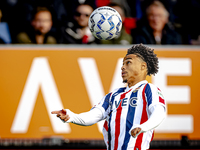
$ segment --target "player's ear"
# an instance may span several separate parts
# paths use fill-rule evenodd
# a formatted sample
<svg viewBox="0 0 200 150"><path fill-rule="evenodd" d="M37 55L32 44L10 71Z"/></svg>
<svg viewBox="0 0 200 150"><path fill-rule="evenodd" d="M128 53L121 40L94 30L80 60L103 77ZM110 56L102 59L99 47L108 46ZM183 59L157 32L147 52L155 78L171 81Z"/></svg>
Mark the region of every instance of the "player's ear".
<svg viewBox="0 0 200 150"><path fill-rule="evenodd" d="M146 70L147 69L147 65L146 62L142 62L141 65L141 70Z"/></svg>

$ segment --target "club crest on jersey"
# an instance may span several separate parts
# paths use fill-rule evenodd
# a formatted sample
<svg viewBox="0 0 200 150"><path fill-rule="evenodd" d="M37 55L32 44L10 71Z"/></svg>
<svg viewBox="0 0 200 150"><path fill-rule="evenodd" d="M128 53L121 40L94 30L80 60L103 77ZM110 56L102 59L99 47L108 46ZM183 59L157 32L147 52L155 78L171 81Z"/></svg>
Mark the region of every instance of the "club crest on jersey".
<svg viewBox="0 0 200 150"><path fill-rule="evenodd" d="M130 100L130 106L135 107L137 106L137 97L132 97Z"/></svg>
<svg viewBox="0 0 200 150"><path fill-rule="evenodd" d="M140 88L139 86L138 88L136 88L133 92L133 93L137 92Z"/></svg>

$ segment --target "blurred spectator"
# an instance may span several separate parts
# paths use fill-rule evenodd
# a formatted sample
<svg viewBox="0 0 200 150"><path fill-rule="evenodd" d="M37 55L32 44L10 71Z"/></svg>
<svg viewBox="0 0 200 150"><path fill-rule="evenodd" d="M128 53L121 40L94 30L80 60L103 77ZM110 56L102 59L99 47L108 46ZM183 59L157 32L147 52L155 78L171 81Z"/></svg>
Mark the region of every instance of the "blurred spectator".
<svg viewBox="0 0 200 150"><path fill-rule="evenodd" d="M114 39L108 40L101 40L101 43L104 44L120 44L124 45L133 43L132 42L132 38L131 35L126 32L124 25L125 17L124 8L122 7L123 6L116 3L111 3L107 6L109 6L115 9L120 15L122 19L122 25L121 34L120 32L119 36L115 37Z"/></svg>
<svg viewBox="0 0 200 150"><path fill-rule="evenodd" d="M62 2L65 8L67 15L66 14L65 18L62 18L66 21L62 21L65 23L69 21L73 21L74 20L74 16L72 15L76 12L74 12L77 7L78 6L82 4L86 4L90 5L93 9L96 9L97 8L96 3L97 3L96 0L62 0ZM58 0L54 0L56 1Z"/></svg>
<svg viewBox="0 0 200 150"><path fill-rule="evenodd" d="M126 17L131 17L135 18L140 19L142 15L142 4L141 6L143 0L110 0L111 3L117 3L124 7L124 10ZM96 0L99 1L105 1L103 0Z"/></svg>
<svg viewBox="0 0 200 150"><path fill-rule="evenodd" d="M172 25L169 21L169 14L164 5L159 1L154 1L147 7L146 12L146 21L140 26L135 29L133 29L131 34L133 39L133 43L135 44L139 43L148 44L180 44L182 43L181 38L181 36L175 31Z"/></svg>
<svg viewBox="0 0 200 150"><path fill-rule="evenodd" d="M4 29L0 30L4 32L7 31L7 37L6 35L7 42L4 43L8 43L12 42L14 37L16 36L16 32L18 31L20 24L19 26L20 22L19 20L20 16L18 15L17 15L20 10L21 9L17 9L18 1L20 0L0 0L0 8L2 12L1 24L2 23L4 23L0 25L3 26ZM9 32L8 34L8 30L9 28ZM9 38L9 42L8 41Z"/></svg>
<svg viewBox="0 0 200 150"><path fill-rule="evenodd" d="M10 32L9 27L7 23L8 22L1 22L2 14L1 8L0 10L0 44L10 44L12 42Z"/></svg>
<svg viewBox="0 0 200 150"><path fill-rule="evenodd" d="M135 18L140 19L145 15L145 12L148 6L154 1L156 0L125 0L127 1L126 4L127 2L127 7L129 7L131 14L131 16ZM175 5L177 0L159 0L165 7L169 13L170 15L169 14L169 19L172 23L174 19L173 9ZM115 1L117 0L112 0Z"/></svg>
<svg viewBox="0 0 200 150"><path fill-rule="evenodd" d="M66 24L66 26L61 27L61 31L60 36L61 36L60 41L59 43L68 44L88 44L97 43L97 39L93 36L88 26L89 17L92 12L93 12L93 8L88 4L81 4L79 5L78 5L73 16L73 21Z"/></svg>
<svg viewBox="0 0 200 150"><path fill-rule="evenodd" d="M37 7L33 12L33 17L31 23L31 29L25 32L22 32L18 34L16 39L17 43L26 44L56 44L57 42L54 36L52 36L50 31L52 27L53 22L52 21L52 16L50 10L45 7Z"/></svg>
<svg viewBox="0 0 200 150"><path fill-rule="evenodd" d="M34 8L40 7L44 7L48 8L51 12L53 22L52 30L56 30L56 28L60 26L62 23L63 22L67 21L67 12L64 5L63 0L19 0L18 9L19 10L21 10L17 13L19 14L20 22L23 28L27 28L27 27L30 23L32 20L32 13L34 10Z"/></svg>

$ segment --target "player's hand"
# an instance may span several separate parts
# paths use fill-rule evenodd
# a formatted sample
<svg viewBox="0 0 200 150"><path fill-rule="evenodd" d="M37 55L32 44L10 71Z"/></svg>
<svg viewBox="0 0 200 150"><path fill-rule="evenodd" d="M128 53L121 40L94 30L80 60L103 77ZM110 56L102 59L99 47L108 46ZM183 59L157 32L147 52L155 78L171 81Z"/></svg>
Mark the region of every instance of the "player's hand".
<svg viewBox="0 0 200 150"><path fill-rule="evenodd" d="M70 118L65 109L61 109L63 110L56 111L52 111L51 114L57 114L57 118L58 117L65 122L69 120Z"/></svg>
<svg viewBox="0 0 200 150"><path fill-rule="evenodd" d="M132 130L131 129L131 134L134 138L141 132L141 128L137 127L135 128Z"/></svg>

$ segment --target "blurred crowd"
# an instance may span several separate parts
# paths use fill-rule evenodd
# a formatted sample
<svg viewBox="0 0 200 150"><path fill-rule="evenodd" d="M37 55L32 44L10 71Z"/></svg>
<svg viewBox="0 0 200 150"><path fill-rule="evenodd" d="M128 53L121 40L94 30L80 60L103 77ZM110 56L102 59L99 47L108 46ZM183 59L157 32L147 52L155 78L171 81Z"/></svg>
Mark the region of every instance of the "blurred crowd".
<svg viewBox="0 0 200 150"><path fill-rule="evenodd" d="M142 43L145 44L159 44L164 45L166 44L200 45L200 23L198 20L198 16L200 13L200 0L0 0L0 44L123 44L121 45ZM117 10L121 16L123 25L121 33L118 37L108 41L96 39L91 33L88 27L88 19L93 10L102 6L110 6Z"/></svg>

